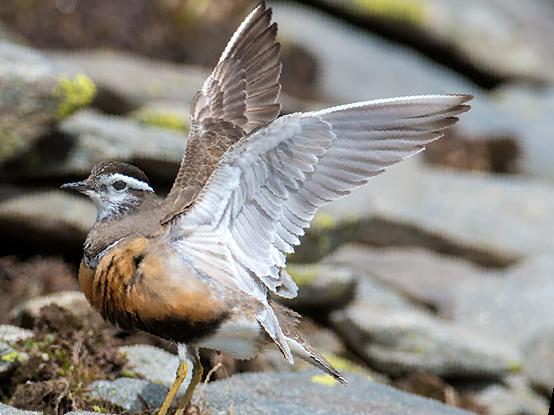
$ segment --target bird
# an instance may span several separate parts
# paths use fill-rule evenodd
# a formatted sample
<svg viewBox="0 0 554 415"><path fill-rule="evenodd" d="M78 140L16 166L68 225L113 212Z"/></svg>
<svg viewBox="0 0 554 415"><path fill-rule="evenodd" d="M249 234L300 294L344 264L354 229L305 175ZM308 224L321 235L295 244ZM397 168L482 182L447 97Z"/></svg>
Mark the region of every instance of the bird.
<svg viewBox="0 0 554 415"><path fill-rule="evenodd" d="M308 362L343 383L348 381L327 360L304 339L298 327L301 316L277 302L278 297L291 298L297 295L298 287L286 270L286 257L294 251L319 207L348 194L390 166L422 151L427 144L441 137L470 107L466 103L474 97L465 94L427 95L373 100L337 106L321 110L280 116L280 44L277 40L277 24L272 21L272 9L262 0L246 17L232 36L215 67L193 99L187 145L175 180L165 199L158 197L145 173L137 167L120 161L106 161L95 165L86 180L61 185L62 189L80 192L91 199L97 210L96 220L86 238L78 276L80 287L90 303L106 320L126 330L142 330L176 343L179 360L176 376L157 414L168 414L192 363L191 380L174 413L182 415L203 375L198 348L220 351L238 359L251 359L267 348L276 347L291 365L296 357Z"/></svg>

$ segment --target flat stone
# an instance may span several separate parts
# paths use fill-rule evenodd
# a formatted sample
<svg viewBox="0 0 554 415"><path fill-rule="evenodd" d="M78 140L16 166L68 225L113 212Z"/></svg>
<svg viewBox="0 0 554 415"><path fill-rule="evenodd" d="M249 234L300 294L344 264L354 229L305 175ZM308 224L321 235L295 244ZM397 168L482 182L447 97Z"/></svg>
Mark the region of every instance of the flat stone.
<svg viewBox="0 0 554 415"><path fill-rule="evenodd" d="M90 319L95 313L90 306L83 293L76 291L59 292L45 296L33 298L17 306L11 311L10 316L12 320L25 327L33 327L33 323L39 315L41 308L49 305L54 304L67 309L79 319L86 320Z"/></svg>
<svg viewBox="0 0 554 415"><path fill-rule="evenodd" d="M19 195L0 202L0 222L3 233L17 240L25 239L29 240L33 239L46 245L56 238L64 240L81 245L92 225L96 216L96 210L91 202L83 198L57 191L44 191Z"/></svg>
<svg viewBox="0 0 554 415"><path fill-rule="evenodd" d="M0 415L39 415L43 413L41 412L29 411L19 409L0 403Z"/></svg>
<svg viewBox="0 0 554 415"><path fill-rule="evenodd" d="M283 303L289 307L307 312L326 312L343 307L353 299L356 287L356 281L353 275L349 269L330 265L316 264L288 264L287 270L299 288L298 296L291 299L278 299Z"/></svg>
<svg viewBox="0 0 554 415"><path fill-rule="evenodd" d="M124 353L128 360L128 364L131 370L145 379L153 383L160 384L169 387L175 379L177 369L179 364L179 360L177 356L156 347L149 345L134 345L130 346L122 346L119 350ZM180 393L183 393L190 382L192 371L188 370L187 376L180 389ZM189 368L193 367L189 364Z"/></svg>
<svg viewBox="0 0 554 415"><path fill-rule="evenodd" d="M48 57L58 70L70 76L79 73L86 73L101 90L105 90L125 101L127 106L137 107L151 101L163 100L185 102L190 103L209 73L206 69L188 65L183 65L153 60L124 52L100 50L98 51L55 52L48 52Z"/></svg>
<svg viewBox="0 0 554 415"><path fill-rule="evenodd" d="M33 331L25 329L15 326L11 325L6 325L0 324L0 341L11 343L15 342L29 338L33 336Z"/></svg>
<svg viewBox="0 0 554 415"><path fill-rule="evenodd" d="M374 279L383 283L412 300L432 307L440 312L448 310L454 298L457 294L457 288L461 283L469 280L478 283L485 278L494 278L493 273L485 271L469 262L435 253L426 249L416 248L373 248L357 244L347 244L340 248L331 255L325 258L324 262L350 268L356 276Z"/></svg>
<svg viewBox="0 0 554 415"><path fill-rule="evenodd" d="M551 253L554 249L554 216L550 214L554 209L554 187L545 183L520 177L504 177L470 173L462 175L454 171L438 170L424 167L416 160L409 160L391 168L348 196L323 207L319 212L334 219L336 230L351 229L353 221L358 221L351 239L362 242L372 241L372 227L364 227L364 221L371 225L373 219L409 229L406 234L412 238L419 231L423 233L423 243L431 241L430 246L448 245L453 254L468 257L472 255L479 261L505 265L531 255L542 253ZM308 234L318 230L309 228ZM326 232L331 235L335 230L331 229Z"/></svg>
<svg viewBox="0 0 554 415"><path fill-rule="evenodd" d="M400 32L403 36L407 36L406 25L410 27L409 34L420 42L440 43L463 58L466 63L484 72L503 77L530 80L552 81L553 77L549 70L554 64L554 55L547 40L554 36L554 9L546 1L530 1L523 4L516 0L471 0L460 3L447 0L415 1L400 7L394 3L377 4L361 2L354 0L320 0L341 9L343 13L352 14L358 21L366 17L373 21L377 19L387 26L387 30ZM509 54L504 52L510 50Z"/></svg>
<svg viewBox="0 0 554 415"><path fill-rule="evenodd" d="M534 385L547 393L551 393L554 383L554 328L550 328L539 332L528 341L523 348L524 352L524 371Z"/></svg>
<svg viewBox="0 0 554 415"><path fill-rule="evenodd" d="M419 415L469 415L469 412L446 406L438 402L415 396L369 380L365 376L355 375L348 375L349 384L345 386L340 385L327 376L315 371L304 371L293 373L256 373L235 375L228 379L212 382L195 394L196 403L214 415L228 414L231 408L234 413L245 415L305 415L309 414L328 415L365 414L370 415L403 415L408 414Z"/></svg>
<svg viewBox="0 0 554 415"><path fill-rule="evenodd" d="M113 381L98 381L94 382L89 386L91 398L104 400L121 407L126 410L135 411L145 409L143 403L145 403L149 409L155 409L160 407L168 390L166 386L152 383L146 380L133 379L129 378L120 378Z"/></svg>
<svg viewBox="0 0 554 415"><path fill-rule="evenodd" d="M528 380L521 376L509 376L500 383L487 384L476 391L472 392L472 396L477 403L487 408L487 414L492 415L540 415L547 414L548 410L548 405L545 399L534 391L528 384Z"/></svg>
<svg viewBox="0 0 554 415"><path fill-rule="evenodd" d="M511 370L521 367L521 358L517 351L505 346L495 338L488 338L480 332L473 331L454 323L439 319L427 313L417 310L398 310L373 306L369 297L366 303L357 302L344 310L337 311L331 315L331 321L334 328L357 353L368 362L371 367L392 375L400 375L415 371L422 371L441 376L456 376L490 378L500 378Z"/></svg>
<svg viewBox="0 0 554 415"><path fill-rule="evenodd" d="M481 333L501 338L505 344L520 348L537 335L554 329L554 303L553 299L554 287L554 261L551 252L529 258L507 270L499 280L484 280L477 284L466 284L460 287L451 311L452 317L461 324L471 327Z"/></svg>
<svg viewBox="0 0 554 415"><path fill-rule="evenodd" d="M59 126L59 134L48 137L35 149L10 166L9 177L21 177L28 178L65 177L69 175L88 175L93 166L101 161L116 160L137 164L152 176L166 180L172 180L175 176L186 146L187 140L185 132L170 131L166 129L145 124L129 118L105 115L88 109L70 117ZM32 167L38 163L42 166L38 171Z"/></svg>

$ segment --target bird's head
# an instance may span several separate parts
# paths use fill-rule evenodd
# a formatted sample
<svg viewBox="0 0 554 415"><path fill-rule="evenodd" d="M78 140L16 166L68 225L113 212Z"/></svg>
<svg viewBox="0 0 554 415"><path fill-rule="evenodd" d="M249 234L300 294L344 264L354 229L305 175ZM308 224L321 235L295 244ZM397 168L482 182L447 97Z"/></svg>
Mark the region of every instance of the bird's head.
<svg viewBox="0 0 554 415"><path fill-rule="evenodd" d="M89 176L85 180L77 182L67 183L61 186L60 189L75 191L85 194L93 201L97 208L97 220L102 220L116 216L129 213L137 209L142 205L143 201L155 196L152 188L149 183L148 179L144 172L135 166L121 162L103 162L94 166Z"/></svg>

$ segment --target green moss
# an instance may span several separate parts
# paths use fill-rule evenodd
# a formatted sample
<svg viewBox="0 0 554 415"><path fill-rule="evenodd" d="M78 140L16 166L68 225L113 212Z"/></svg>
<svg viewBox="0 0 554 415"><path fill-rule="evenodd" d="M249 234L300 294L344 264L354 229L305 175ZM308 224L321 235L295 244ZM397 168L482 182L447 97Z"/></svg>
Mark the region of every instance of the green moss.
<svg viewBox="0 0 554 415"><path fill-rule="evenodd" d="M145 109L137 111L134 115L134 118L145 124L180 132L188 133L189 129L189 124L187 119L185 116L175 113Z"/></svg>
<svg viewBox="0 0 554 415"><path fill-rule="evenodd" d="M60 102L57 109L57 115L58 119L64 119L71 115L80 109L85 107L91 103L96 94L96 87L93 81L87 76L83 74L78 74L73 79L67 78L62 78L59 82L54 93L58 96Z"/></svg>
<svg viewBox="0 0 554 415"><path fill-rule="evenodd" d="M301 287L309 284L315 280L319 276L320 272L320 267L317 265L303 265L299 266L291 265L287 265L287 271L297 285Z"/></svg>
<svg viewBox="0 0 554 415"><path fill-rule="evenodd" d="M354 11L366 13L371 15L388 19L395 19L409 22L416 25L423 26L429 19L429 4L427 0L354 0L348 3L349 8L353 9Z"/></svg>

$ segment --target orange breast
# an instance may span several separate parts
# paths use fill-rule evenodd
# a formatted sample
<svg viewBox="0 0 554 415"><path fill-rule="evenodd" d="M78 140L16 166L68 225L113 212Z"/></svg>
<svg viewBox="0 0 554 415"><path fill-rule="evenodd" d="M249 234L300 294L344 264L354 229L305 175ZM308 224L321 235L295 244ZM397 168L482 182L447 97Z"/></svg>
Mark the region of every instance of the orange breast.
<svg viewBox="0 0 554 415"><path fill-rule="evenodd" d="M196 277L193 270L188 267L176 257L177 253L158 241L140 237L136 237L121 242L109 251L99 263L95 271L81 264L79 275L80 286L90 303L108 320L126 329L141 329L171 340L186 342L208 334L224 320L229 310L225 304L214 296L208 286Z"/></svg>

